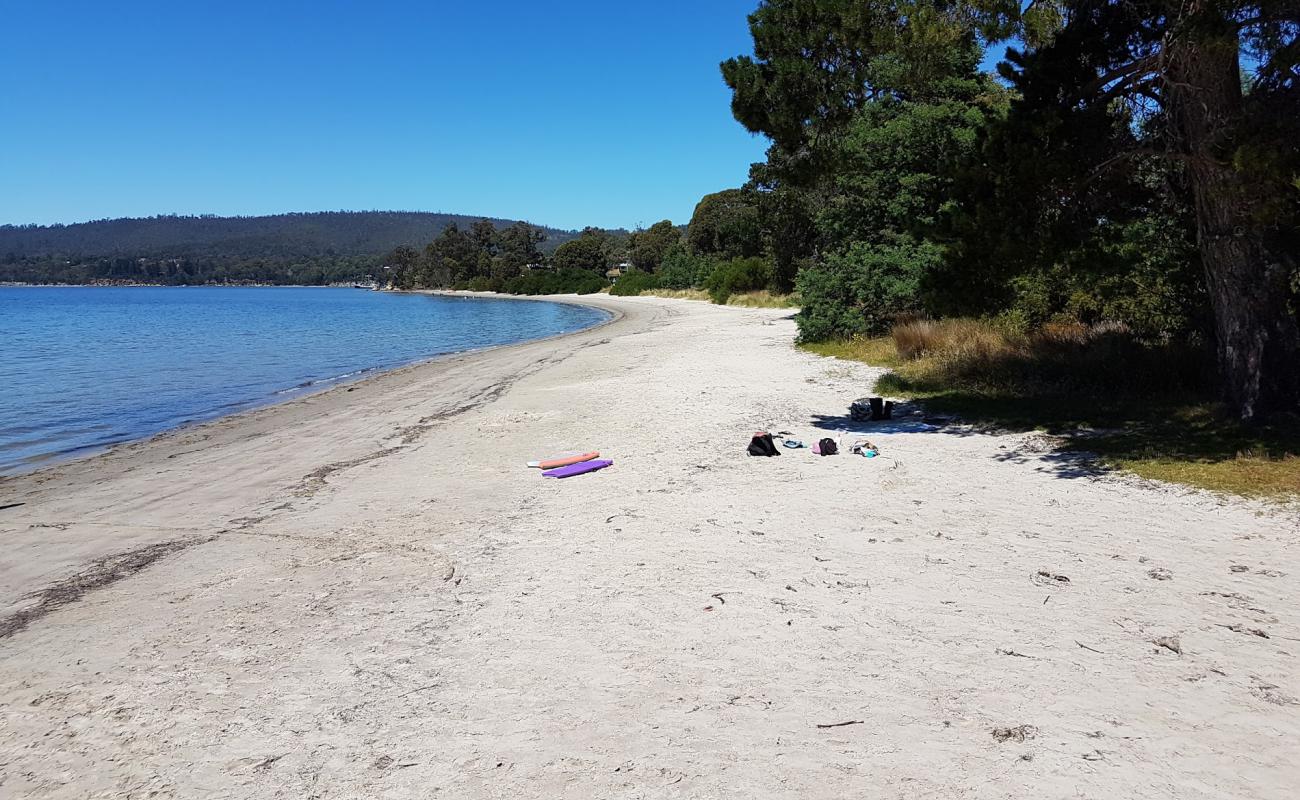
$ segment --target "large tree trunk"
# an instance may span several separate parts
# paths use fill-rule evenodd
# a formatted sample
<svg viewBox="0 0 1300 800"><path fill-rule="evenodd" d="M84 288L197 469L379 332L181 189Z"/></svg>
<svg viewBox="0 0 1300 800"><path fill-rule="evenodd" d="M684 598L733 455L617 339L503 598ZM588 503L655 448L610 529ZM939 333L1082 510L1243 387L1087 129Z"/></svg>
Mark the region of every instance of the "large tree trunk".
<svg viewBox="0 0 1300 800"><path fill-rule="evenodd" d="M1252 214L1270 189L1248 183L1231 163L1233 127L1240 119L1243 100L1238 62L1238 43L1234 29L1215 35L1202 28L1184 34L1188 39L1172 42L1166 54L1166 87L1173 126L1185 157L1194 197L1199 246L1216 326L1218 360L1226 403L1240 419L1258 420L1273 412L1295 408L1300 380L1300 331L1288 307L1289 277L1285 254L1272 246L1270 234Z"/></svg>

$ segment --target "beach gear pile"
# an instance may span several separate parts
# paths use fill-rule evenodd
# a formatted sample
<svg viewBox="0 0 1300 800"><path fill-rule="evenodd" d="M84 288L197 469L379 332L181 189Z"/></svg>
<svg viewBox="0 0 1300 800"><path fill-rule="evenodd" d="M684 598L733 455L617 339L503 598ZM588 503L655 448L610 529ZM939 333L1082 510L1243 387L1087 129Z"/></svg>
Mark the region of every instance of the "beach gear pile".
<svg viewBox="0 0 1300 800"><path fill-rule="evenodd" d="M597 471L613 465L613 459L600 459L598 450L585 453L568 453L541 460L528 462L527 467L542 469L542 477L560 479L572 477Z"/></svg>
<svg viewBox="0 0 1300 800"><path fill-rule="evenodd" d="M850 420L857 422L893 420L894 403L879 397L866 397L853 401L850 406ZM749 455L770 457L780 455L773 435L762 430L753 434L747 450ZM819 440L810 447L814 455L825 456L840 454L842 440L846 430L840 429L840 441L827 437ZM881 452L879 447L868 439L857 439L850 446L849 452L869 459L879 457ZM807 446L800 440L792 438L781 438L781 445L788 449L802 449ZM938 430L937 425L922 423L916 427L922 431ZM793 435L790 431L777 431L776 437L789 437Z"/></svg>
<svg viewBox="0 0 1300 800"><path fill-rule="evenodd" d="M871 397L856 399L850 406L850 416L853 421L872 421L891 420L894 405L893 401L886 401L880 397Z"/></svg>
<svg viewBox="0 0 1300 800"><path fill-rule="evenodd" d="M776 446L773 434L760 431L753 434L747 451L750 456L770 457L781 455ZM825 437L814 443L811 448L813 454L821 456L837 455L840 451L839 443L833 438ZM851 446L851 453L869 458L876 458L880 453L880 449L867 439L857 439ZM807 447L802 441L791 438L781 438L782 446L788 449L806 449ZM781 431L776 436L789 437L791 432Z"/></svg>

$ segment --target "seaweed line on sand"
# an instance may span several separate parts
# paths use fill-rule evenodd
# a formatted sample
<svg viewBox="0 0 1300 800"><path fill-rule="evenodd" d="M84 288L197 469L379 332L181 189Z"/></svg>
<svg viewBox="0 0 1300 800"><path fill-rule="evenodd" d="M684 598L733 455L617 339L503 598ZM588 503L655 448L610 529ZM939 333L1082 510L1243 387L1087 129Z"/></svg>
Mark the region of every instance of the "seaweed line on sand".
<svg viewBox="0 0 1300 800"><path fill-rule="evenodd" d="M58 609L76 602L94 590L106 587L142 571L161 559L191 547L212 541L216 536L183 538L159 543L98 559L81 571L30 595L37 602L0 619L0 639L6 639L23 630L31 624Z"/></svg>

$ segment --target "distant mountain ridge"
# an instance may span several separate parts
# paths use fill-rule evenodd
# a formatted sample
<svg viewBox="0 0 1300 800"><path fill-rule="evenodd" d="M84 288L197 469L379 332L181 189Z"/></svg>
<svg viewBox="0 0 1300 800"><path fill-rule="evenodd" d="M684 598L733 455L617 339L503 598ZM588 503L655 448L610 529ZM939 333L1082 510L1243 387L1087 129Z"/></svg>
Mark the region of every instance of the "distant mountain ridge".
<svg viewBox="0 0 1300 800"><path fill-rule="evenodd" d="M110 219L63 225L0 225L0 257L33 258L74 255L86 257L121 256L178 258L213 255L216 249L221 255L241 257L349 255L382 255L401 245L422 247L452 223L464 228L484 218L503 228L516 220L444 213L392 211L340 211L233 217L161 215L152 217ZM573 237L577 233L538 225L548 235L547 250Z"/></svg>
<svg viewBox="0 0 1300 800"><path fill-rule="evenodd" d="M208 215L110 219L64 225L0 225L0 282L43 283L151 283L174 284L230 283L312 284L365 280L379 273L385 255L402 245L420 250L453 223L464 230L485 218L501 229L517 222L499 218L426 212L386 211L339 211L227 217ZM539 249L549 252L578 233L536 225L546 236Z"/></svg>

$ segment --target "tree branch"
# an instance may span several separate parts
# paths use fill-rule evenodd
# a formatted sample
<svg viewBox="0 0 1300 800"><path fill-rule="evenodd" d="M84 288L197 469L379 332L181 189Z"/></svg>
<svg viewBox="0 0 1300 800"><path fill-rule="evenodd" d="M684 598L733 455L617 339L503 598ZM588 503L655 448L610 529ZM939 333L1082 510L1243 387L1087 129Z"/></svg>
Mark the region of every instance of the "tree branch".
<svg viewBox="0 0 1300 800"><path fill-rule="evenodd" d="M1140 73L1153 70L1158 64L1158 54L1153 53L1124 66L1115 69L1101 75L1083 87L1080 94L1091 95L1110 85L1113 81L1131 78ZM1114 91L1113 87L1107 90L1108 94Z"/></svg>

